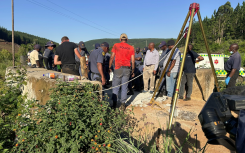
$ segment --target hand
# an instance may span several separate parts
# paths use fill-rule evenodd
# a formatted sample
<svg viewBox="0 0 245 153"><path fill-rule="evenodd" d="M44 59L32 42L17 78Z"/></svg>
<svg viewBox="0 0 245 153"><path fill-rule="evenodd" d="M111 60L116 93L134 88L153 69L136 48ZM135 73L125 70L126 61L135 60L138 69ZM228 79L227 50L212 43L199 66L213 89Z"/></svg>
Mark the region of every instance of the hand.
<svg viewBox="0 0 245 153"><path fill-rule="evenodd" d="M105 85L106 81L105 78L101 78L102 82L102 85Z"/></svg>
<svg viewBox="0 0 245 153"><path fill-rule="evenodd" d="M153 74L156 75L156 70L155 71L154 69Z"/></svg>
<svg viewBox="0 0 245 153"><path fill-rule="evenodd" d="M230 77L228 76L225 81L226 85L228 85L230 80Z"/></svg>
<svg viewBox="0 0 245 153"><path fill-rule="evenodd" d="M143 70L144 72L144 67Z"/></svg>
<svg viewBox="0 0 245 153"><path fill-rule="evenodd" d="M170 77L171 72L169 70L167 73L168 78L169 77Z"/></svg>
<svg viewBox="0 0 245 153"><path fill-rule="evenodd" d="M113 72L112 71L111 67L109 70L109 73Z"/></svg>
<svg viewBox="0 0 245 153"><path fill-rule="evenodd" d="M135 75L134 72L133 74L132 72L132 79Z"/></svg>

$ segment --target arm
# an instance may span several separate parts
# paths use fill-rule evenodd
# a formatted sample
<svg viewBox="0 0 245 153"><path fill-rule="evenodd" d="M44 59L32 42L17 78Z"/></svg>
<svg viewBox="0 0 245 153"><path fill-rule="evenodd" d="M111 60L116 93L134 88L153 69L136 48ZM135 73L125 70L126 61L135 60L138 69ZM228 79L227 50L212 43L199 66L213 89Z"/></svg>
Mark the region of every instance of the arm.
<svg viewBox="0 0 245 153"><path fill-rule="evenodd" d="M111 68L115 55L115 54L116 53L112 52L109 62L109 68Z"/></svg>
<svg viewBox="0 0 245 153"><path fill-rule="evenodd" d="M154 71L156 71L159 65L159 55L157 51L157 56L156 56L156 64L155 64L155 68ZM155 72L154 73L155 73Z"/></svg>
<svg viewBox="0 0 245 153"><path fill-rule="evenodd" d="M236 70L237 69L232 69L231 73L229 75L230 78L235 74Z"/></svg>
<svg viewBox="0 0 245 153"><path fill-rule="evenodd" d="M102 78L101 77L102 81L102 85L105 85L105 79L103 71L102 63L97 63L97 67L100 74Z"/></svg>
<svg viewBox="0 0 245 153"><path fill-rule="evenodd" d="M57 65L61 65L62 64L61 61L58 61L58 57L60 56L56 55L54 57L54 64ZM45 62L45 64L46 64L46 63Z"/></svg>
<svg viewBox="0 0 245 153"><path fill-rule="evenodd" d="M132 72L134 72L135 68L135 55L131 55L132 68Z"/></svg>
<svg viewBox="0 0 245 153"><path fill-rule="evenodd" d="M196 63L201 61L205 59L201 56L196 57L199 59L195 61L197 62Z"/></svg>
<svg viewBox="0 0 245 153"><path fill-rule="evenodd" d="M77 48L75 48L74 51L75 55L76 54L79 59L80 59L81 56L80 53L79 53Z"/></svg>
<svg viewBox="0 0 245 153"><path fill-rule="evenodd" d="M171 63L171 65L169 69L169 72L171 72L171 71L175 65L176 61L177 60L173 60Z"/></svg>

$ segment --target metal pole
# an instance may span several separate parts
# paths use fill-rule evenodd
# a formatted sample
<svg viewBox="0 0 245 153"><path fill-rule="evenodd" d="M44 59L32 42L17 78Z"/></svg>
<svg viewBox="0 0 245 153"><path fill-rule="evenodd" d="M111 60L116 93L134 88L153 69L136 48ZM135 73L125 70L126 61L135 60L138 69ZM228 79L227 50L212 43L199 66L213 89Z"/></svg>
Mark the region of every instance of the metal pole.
<svg viewBox="0 0 245 153"><path fill-rule="evenodd" d="M185 62L187 50L190 36L193 20L195 8L192 8L191 16L189 26L187 35L185 45L183 56L180 69L177 82L176 89L174 96L174 98L172 104L172 108L169 122L168 129L172 129L171 128L172 123L175 110L176 105L179 92L180 85L182 76L182 74Z"/></svg>
<svg viewBox="0 0 245 153"><path fill-rule="evenodd" d="M12 54L13 62L13 66L15 66L15 51L14 48L15 50L14 43L14 0L12 0Z"/></svg>
<svg viewBox="0 0 245 153"><path fill-rule="evenodd" d="M207 41L204 30L202 23L201 14L200 16L200 12L198 9L197 14L199 21L202 33L204 40L208 55L211 67L215 82L217 91L220 92L219 86L216 74L214 67L213 62L210 51Z"/></svg>
<svg viewBox="0 0 245 153"><path fill-rule="evenodd" d="M155 89L154 93L150 102L152 104L154 102L154 98L156 94L156 93L158 90L160 86L162 80L165 74L169 64L173 55L173 54L176 47L172 49L173 51L172 51L170 56L167 62L166 67L165 67L161 76L158 83L157 87ZM189 10L188 13L184 22L181 29L175 44L175 46L180 39L183 33L185 27L188 21L190 14L189 16L190 12Z"/></svg>

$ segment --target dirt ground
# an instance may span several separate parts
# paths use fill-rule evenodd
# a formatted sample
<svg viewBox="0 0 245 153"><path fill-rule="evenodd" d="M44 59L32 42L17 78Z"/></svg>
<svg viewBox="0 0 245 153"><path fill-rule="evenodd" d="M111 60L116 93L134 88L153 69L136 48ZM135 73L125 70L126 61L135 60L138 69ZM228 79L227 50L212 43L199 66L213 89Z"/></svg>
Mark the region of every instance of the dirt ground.
<svg viewBox="0 0 245 153"><path fill-rule="evenodd" d="M204 101L191 100L186 102L182 100L178 100L177 107L178 110L183 110L192 112L196 113L196 118L192 121L187 121L176 118L174 119L175 125L173 128L173 132L176 138L174 143L178 146L184 142L190 130L191 130L190 137L188 141L193 144L193 145L198 151L205 146L207 140L203 132L199 121L197 116L203 107L205 103ZM169 114L167 110L161 110L156 106L152 107L148 106L149 107L134 107L133 111L135 116L134 117L139 121L138 124L137 132L134 133L134 137L142 136L142 138L147 137L147 140L151 140L154 142L157 136L158 131L159 127L162 131L162 132L166 131L167 125L169 118ZM206 149L206 153L235 153L222 146L218 145L207 145ZM192 146L187 144L186 144L182 150L185 153L193 152ZM169 100L162 102L161 107L165 104L170 104ZM129 105L126 109L132 109ZM161 145L161 139L159 144Z"/></svg>

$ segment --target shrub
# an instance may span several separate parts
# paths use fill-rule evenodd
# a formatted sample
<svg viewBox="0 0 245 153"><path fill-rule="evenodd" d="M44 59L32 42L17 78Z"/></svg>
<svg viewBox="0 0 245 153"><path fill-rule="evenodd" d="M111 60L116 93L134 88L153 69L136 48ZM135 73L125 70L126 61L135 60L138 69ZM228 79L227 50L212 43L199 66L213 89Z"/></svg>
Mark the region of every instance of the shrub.
<svg viewBox="0 0 245 153"><path fill-rule="evenodd" d="M38 111L30 118L24 118L20 116L18 118L20 119L16 125L18 141L12 151L17 152L23 151L26 152L103 152L112 151L114 147L114 141L121 132L124 126L127 122L126 117L123 112L115 111L110 109L108 102L101 99L98 93L94 93L93 90L97 90L98 86L95 86L89 83L80 86L78 83L72 83L60 82L56 87L52 89L51 99L43 106L38 104ZM26 116L31 115L31 111L27 111L23 113Z"/></svg>
<svg viewBox="0 0 245 153"><path fill-rule="evenodd" d="M15 124L15 120L18 113L20 113L23 108L22 104L24 103L25 97L26 96L22 96L21 91L21 86L25 83L24 79L26 72L24 69L20 70L19 69L15 72L17 73L12 73L12 72L8 74L9 76L8 81L4 82L0 80L0 100L1 98L0 107L0 116L1 114L0 121L0 152L5 151L13 147L13 141L15 138L15 134L13 126Z"/></svg>

